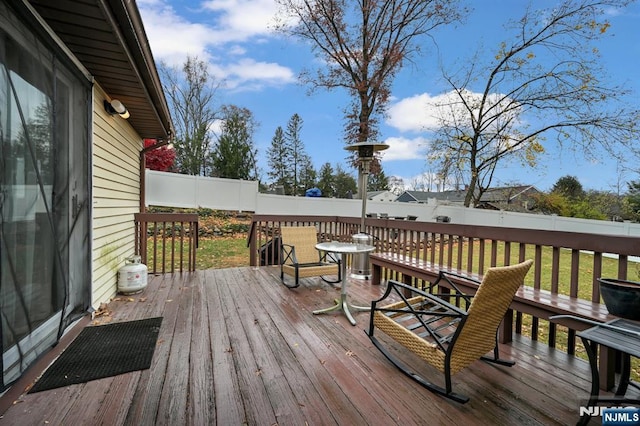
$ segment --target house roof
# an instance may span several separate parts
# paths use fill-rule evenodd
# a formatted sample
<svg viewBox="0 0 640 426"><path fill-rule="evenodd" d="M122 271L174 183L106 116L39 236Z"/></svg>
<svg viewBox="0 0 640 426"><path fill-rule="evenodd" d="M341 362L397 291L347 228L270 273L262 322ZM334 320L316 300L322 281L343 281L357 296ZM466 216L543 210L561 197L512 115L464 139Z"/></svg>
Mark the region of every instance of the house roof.
<svg viewBox="0 0 640 426"><path fill-rule="evenodd" d="M440 201L463 202L465 197L466 193L465 191L455 190L449 191L434 192L416 191L405 191L401 196L403 201L428 202L429 199L435 199Z"/></svg>
<svg viewBox="0 0 640 426"><path fill-rule="evenodd" d="M379 195L388 193L389 194L394 194L390 191L386 190L380 190L378 191L368 191L367 194L368 199L371 199Z"/></svg>
<svg viewBox="0 0 640 426"><path fill-rule="evenodd" d="M136 3L128 0L27 0L112 99L119 99L130 112L129 122L142 138L166 139L173 133L170 114L156 67Z"/></svg>
<svg viewBox="0 0 640 426"><path fill-rule="evenodd" d="M524 185L520 186L516 186L493 188L487 189L481 197L480 202L484 204L503 203L508 203L512 200L525 195L539 192L536 188L530 185ZM406 191L398 197L398 201L405 201L426 202L430 199L435 199L439 201L446 201L454 203L463 203L467 192L463 190L450 190L448 191L435 192L415 191Z"/></svg>
<svg viewBox="0 0 640 426"><path fill-rule="evenodd" d="M509 201L520 196L530 193L534 193L538 192L536 188L530 185L524 185L520 186L503 187L495 188L491 188L486 190L481 197L481 201L489 203L499 201Z"/></svg>

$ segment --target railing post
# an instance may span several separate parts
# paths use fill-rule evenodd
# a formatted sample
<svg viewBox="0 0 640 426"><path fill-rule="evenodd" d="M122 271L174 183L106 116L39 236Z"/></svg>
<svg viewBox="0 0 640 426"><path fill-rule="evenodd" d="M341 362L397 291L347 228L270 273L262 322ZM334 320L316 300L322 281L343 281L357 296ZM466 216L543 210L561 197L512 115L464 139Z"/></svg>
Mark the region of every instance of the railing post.
<svg viewBox="0 0 640 426"><path fill-rule="evenodd" d="M504 344L512 342L513 338L513 320L514 312L512 309L508 309L498 330L498 338L499 342Z"/></svg>
<svg viewBox="0 0 640 426"><path fill-rule="evenodd" d="M256 226L256 222L252 221L251 227L248 234L249 240L249 256L250 266L258 266L257 259L257 230L260 226Z"/></svg>

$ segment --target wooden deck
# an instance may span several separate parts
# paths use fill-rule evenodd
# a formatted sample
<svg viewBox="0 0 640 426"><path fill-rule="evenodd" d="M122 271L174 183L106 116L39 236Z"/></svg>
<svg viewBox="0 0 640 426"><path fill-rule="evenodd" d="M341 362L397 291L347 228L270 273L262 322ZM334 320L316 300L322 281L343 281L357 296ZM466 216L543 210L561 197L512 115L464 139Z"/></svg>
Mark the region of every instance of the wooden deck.
<svg viewBox="0 0 640 426"><path fill-rule="evenodd" d="M358 325L351 326L344 315L337 313L314 316L310 311L331 305L340 291L316 278L304 279L300 288L291 291L279 283L279 270L274 267L246 267L159 276L152 278L143 294L115 299L109 306L111 321L121 321L159 316L164 318L151 369L42 392L13 396L6 394L0 424L31 425L330 425L516 424L521 425L575 424L591 383L587 363L523 338L501 348L504 356L516 359L516 366L509 368L478 362L454 377L454 389L471 397L470 403L462 405L434 395L403 375L374 348L364 331L368 326L368 312L354 313ZM384 289L361 280L350 280L349 293L355 303L366 304ZM436 371L417 363L424 376L440 380ZM12 391L24 392L31 384L22 382L15 385Z"/></svg>

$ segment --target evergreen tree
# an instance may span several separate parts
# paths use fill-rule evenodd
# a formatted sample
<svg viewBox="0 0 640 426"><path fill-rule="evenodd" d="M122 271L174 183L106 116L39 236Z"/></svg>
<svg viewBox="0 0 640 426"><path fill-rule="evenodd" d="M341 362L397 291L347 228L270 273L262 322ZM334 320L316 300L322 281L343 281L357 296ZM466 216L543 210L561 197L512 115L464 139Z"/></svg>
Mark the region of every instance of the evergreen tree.
<svg viewBox="0 0 640 426"><path fill-rule="evenodd" d="M384 191L389 190L389 186L388 179L381 167L377 173L371 173L368 177L368 187L367 191Z"/></svg>
<svg viewBox="0 0 640 426"><path fill-rule="evenodd" d="M284 193L291 195L292 193L293 182L290 161L290 149L284 136L284 132L281 126L278 126L272 139L270 147L267 152L269 169L268 176L271 180L273 185L277 186L281 185L284 189Z"/></svg>
<svg viewBox="0 0 640 426"><path fill-rule="evenodd" d="M290 151L290 159L291 174L293 179L292 184L293 190L291 195L304 195L304 188L301 181L302 170L305 166L308 160L305 152L304 145L301 139L301 131L303 122L300 116L296 113L289 120L285 134L286 143Z"/></svg>
<svg viewBox="0 0 640 426"><path fill-rule="evenodd" d="M334 197L336 194L335 186L336 186L334 173L334 169L332 168L331 164L327 162L320 169L318 182L317 186L321 191L323 197Z"/></svg>
<svg viewBox="0 0 640 426"><path fill-rule="evenodd" d="M309 156L305 155L301 160L300 175L300 184L302 193L304 194L306 190L311 188L316 187L317 173L314 168Z"/></svg>
<svg viewBox="0 0 640 426"><path fill-rule="evenodd" d="M626 198L626 202L628 213L631 218L636 221L640 221L640 181L632 181L628 183L628 192Z"/></svg>
<svg viewBox="0 0 640 426"><path fill-rule="evenodd" d="M348 173L339 165L337 165L335 175L335 196L338 198L348 198L357 192L357 183L355 178Z"/></svg>
<svg viewBox="0 0 640 426"><path fill-rule="evenodd" d="M585 192L581 184L578 179L574 176L565 176L558 179L552 188L551 192L558 193L568 198L573 200L577 200L583 198L585 194Z"/></svg>
<svg viewBox="0 0 640 426"><path fill-rule="evenodd" d="M256 159L257 151L254 147L253 136L256 125L250 110L232 105L222 107L223 121L222 129L213 153L212 162L215 176L224 178L254 180L258 178Z"/></svg>

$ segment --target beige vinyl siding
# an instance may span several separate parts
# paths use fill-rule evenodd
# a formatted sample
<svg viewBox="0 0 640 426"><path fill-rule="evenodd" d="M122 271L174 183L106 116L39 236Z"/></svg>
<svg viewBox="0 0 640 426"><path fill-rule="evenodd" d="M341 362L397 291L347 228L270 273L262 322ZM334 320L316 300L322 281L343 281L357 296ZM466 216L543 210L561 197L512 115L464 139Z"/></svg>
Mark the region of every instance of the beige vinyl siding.
<svg viewBox="0 0 640 426"><path fill-rule="evenodd" d="M96 308L103 302L108 302L117 292L117 270L123 266L126 258L134 254L134 213L139 212L139 191L140 187L139 166L139 153L142 148L142 139L126 121L117 115L111 116L104 111L103 101L107 98L102 90L96 86L94 92L92 176L93 196L93 215L92 228L93 236L92 259L93 284L92 293L92 305Z"/></svg>

